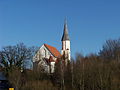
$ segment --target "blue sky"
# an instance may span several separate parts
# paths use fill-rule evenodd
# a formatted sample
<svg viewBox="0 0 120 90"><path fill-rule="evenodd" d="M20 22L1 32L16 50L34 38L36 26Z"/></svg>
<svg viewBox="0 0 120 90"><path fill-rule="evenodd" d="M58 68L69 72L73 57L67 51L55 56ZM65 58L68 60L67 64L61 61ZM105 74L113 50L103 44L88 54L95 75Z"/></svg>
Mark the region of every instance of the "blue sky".
<svg viewBox="0 0 120 90"><path fill-rule="evenodd" d="M67 18L69 33L71 41L71 48L72 56L74 56L76 52L79 52L85 55L89 54L90 53L97 53L102 47L106 40L111 39L116 39L120 37L120 0L0 0L0 49L4 46L10 45L14 45L18 43L22 42L29 46L40 46L44 43L46 43L55 47L59 50L61 49L61 39L63 31L64 19Z"/></svg>

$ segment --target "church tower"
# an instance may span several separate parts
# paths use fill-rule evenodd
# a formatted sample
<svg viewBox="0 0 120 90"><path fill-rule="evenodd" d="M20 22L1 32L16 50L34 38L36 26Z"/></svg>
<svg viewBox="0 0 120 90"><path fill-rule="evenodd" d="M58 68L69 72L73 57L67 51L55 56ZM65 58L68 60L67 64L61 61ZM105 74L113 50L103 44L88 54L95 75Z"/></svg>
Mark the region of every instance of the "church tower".
<svg viewBox="0 0 120 90"><path fill-rule="evenodd" d="M64 29L62 39L61 38L62 43L62 47L61 54L64 55L65 59L67 60L71 60L70 49L70 39L68 34L67 21L65 19L64 25Z"/></svg>

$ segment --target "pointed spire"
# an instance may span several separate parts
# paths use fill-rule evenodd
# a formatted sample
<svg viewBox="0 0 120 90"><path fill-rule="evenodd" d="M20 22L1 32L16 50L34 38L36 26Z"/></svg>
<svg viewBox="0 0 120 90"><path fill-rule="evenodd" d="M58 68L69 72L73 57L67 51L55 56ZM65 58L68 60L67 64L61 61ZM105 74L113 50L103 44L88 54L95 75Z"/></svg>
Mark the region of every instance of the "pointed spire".
<svg viewBox="0 0 120 90"><path fill-rule="evenodd" d="M70 39L68 33L67 22L66 18L65 20L64 25L64 30L63 35L61 41L71 40Z"/></svg>

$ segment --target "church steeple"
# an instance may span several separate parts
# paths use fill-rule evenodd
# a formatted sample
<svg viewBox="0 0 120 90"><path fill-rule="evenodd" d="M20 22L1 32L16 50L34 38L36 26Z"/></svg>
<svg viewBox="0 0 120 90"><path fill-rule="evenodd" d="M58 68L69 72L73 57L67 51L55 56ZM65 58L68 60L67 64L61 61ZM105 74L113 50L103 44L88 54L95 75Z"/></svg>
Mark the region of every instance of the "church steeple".
<svg viewBox="0 0 120 90"><path fill-rule="evenodd" d="M70 41L69 35L68 34L67 21L68 20L65 20L64 25L64 30L63 35L61 41L64 41L69 40Z"/></svg>
<svg viewBox="0 0 120 90"><path fill-rule="evenodd" d="M64 29L62 39L61 38L62 43L62 47L61 54L65 56L66 60L65 60L67 63L67 60L71 60L70 47L70 39L68 34L67 21L65 19L64 25Z"/></svg>

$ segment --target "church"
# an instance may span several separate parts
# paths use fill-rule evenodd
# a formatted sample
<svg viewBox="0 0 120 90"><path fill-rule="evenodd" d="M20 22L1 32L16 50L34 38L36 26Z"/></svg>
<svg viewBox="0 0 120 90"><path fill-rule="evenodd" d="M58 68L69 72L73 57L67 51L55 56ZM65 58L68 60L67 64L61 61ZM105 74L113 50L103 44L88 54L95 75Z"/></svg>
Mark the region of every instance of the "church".
<svg viewBox="0 0 120 90"><path fill-rule="evenodd" d="M61 54L56 48L52 46L47 44L43 44L36 53L33 58L33 67L39 69L43 70L45 72L49 73L53 73L55 68L55 65L58 61L63 56L65 57L65 61L64 62L66 63L71 60L71 56L70 45L70 40L68 32L67 22L65 20L64 25L63 34L61 39L62 45L61 50Z"/></svg>

